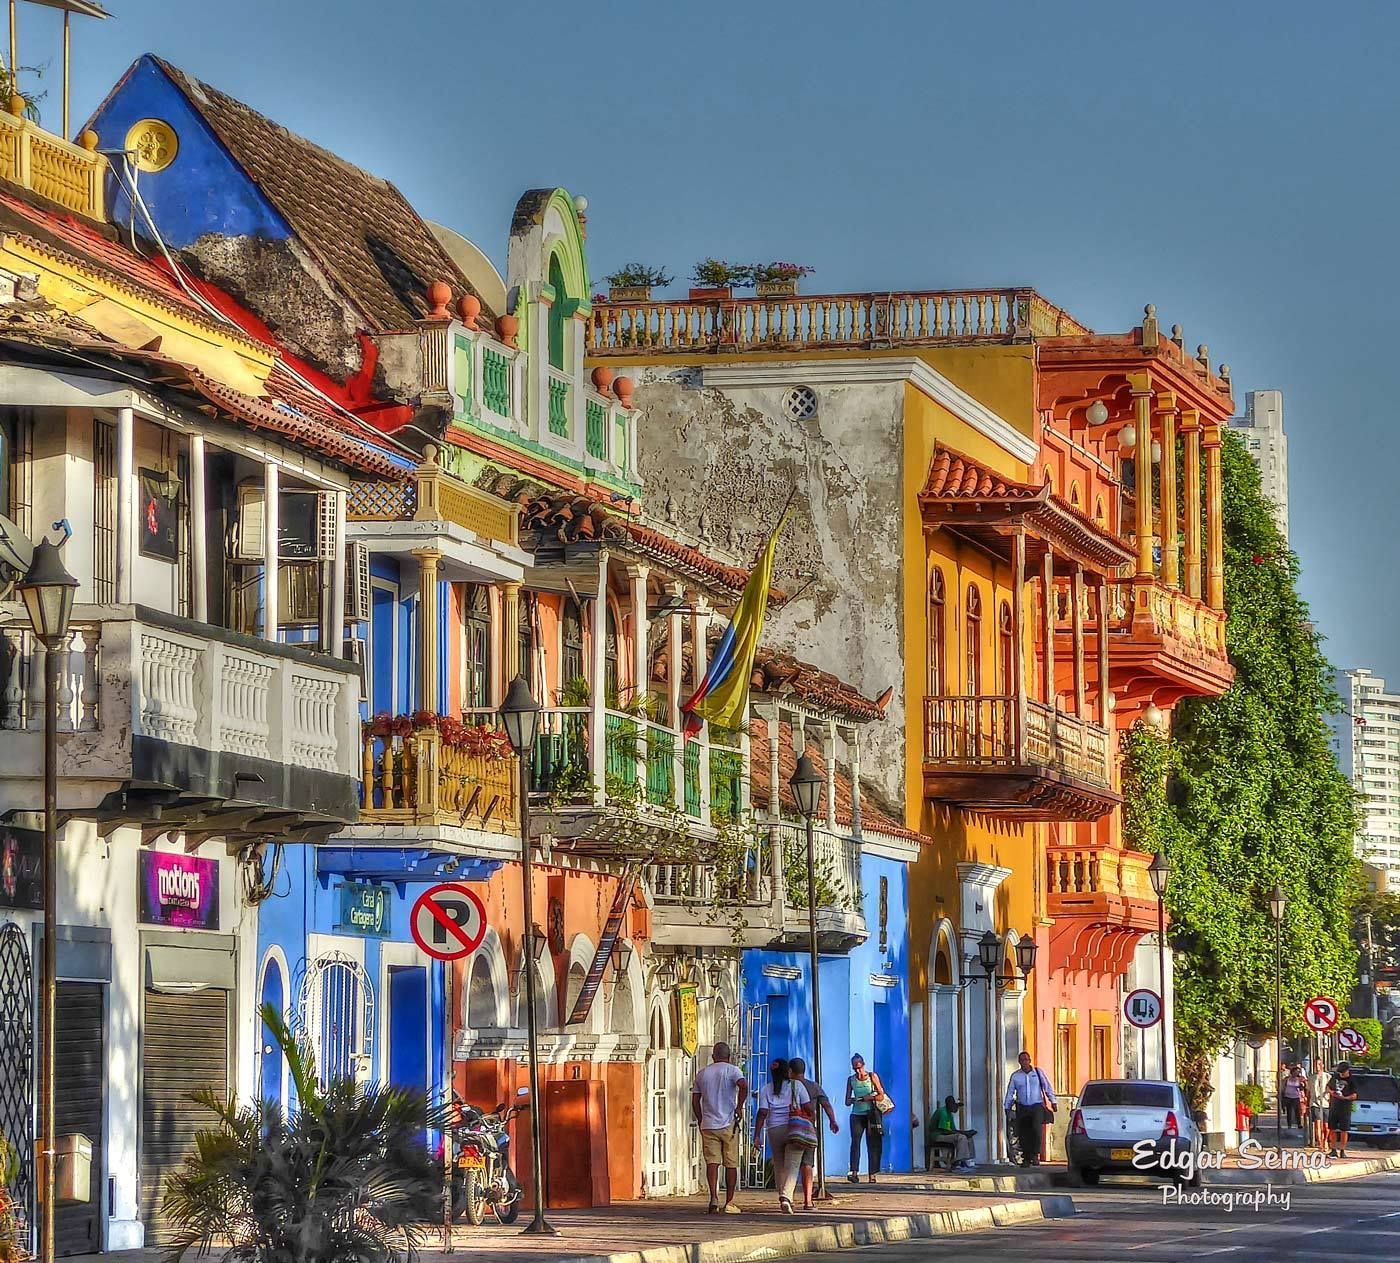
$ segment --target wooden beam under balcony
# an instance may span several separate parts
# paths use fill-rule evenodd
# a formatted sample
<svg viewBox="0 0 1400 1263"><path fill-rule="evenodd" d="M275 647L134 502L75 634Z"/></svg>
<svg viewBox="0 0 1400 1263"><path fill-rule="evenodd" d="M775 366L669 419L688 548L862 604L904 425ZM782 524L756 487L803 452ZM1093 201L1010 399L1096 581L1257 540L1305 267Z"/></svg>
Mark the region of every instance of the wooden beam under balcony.
<svg viewBox="0 0 1400 1263"><path fill-rule="evenodd" d="M938 696L925 699L924 796L968 810L988 812L1025 821L1082 821L1100 819L1122 800L1112 788L1108 732L1102 727L1053 710L1039 701L1024 701L1025 729L1019 729L1018 699L1010 696Z"/></svg>

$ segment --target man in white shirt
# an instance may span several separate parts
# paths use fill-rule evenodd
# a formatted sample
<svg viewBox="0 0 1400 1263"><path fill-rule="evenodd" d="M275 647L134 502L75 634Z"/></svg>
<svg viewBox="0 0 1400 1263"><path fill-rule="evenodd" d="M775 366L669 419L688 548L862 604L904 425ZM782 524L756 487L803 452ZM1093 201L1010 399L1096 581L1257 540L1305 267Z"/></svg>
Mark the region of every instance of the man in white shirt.
<svg viewBox="0 0 1400 1263"><path fill-rule="evenodd" d="M725 1042L714 1044L711 1063L697 1074L692 1091L692 1113L701 1130L702 1148L710 1194L709 1214L719 1211L718 1190L719 1167L724 1166L726 1199L723 1209L726 1214L740 1214L734 1199L738 1182L739 1140L738 1121L749 1092L748 1086L741 1070L731 1062L731 1049Z"/></svg>
<svg viewBox="0 0 1400 1263"><path fill-rule="evenodd" d="M1008 1084L1003 1105L1004 1111L1009 1111L1014 1104L1017 1108L1016 1125L1021 1151L1021 1166L1039 1166L1043 1140L1044 1127L1058 1106L1046 1076L1035 1066L1029 1053L1023 1050L1019 1056L1019 1069L1013 1073Z"/></svg>

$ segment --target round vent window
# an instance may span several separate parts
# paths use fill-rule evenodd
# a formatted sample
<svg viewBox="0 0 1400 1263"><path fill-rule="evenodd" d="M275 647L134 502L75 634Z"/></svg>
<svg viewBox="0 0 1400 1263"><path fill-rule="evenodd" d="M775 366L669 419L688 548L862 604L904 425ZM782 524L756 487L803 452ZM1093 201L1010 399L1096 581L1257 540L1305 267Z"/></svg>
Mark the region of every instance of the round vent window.
<svg viewBox="0 0 1400 1263"><path fill-rule="evenodd" d="M166 123L160 120L147 118L139 121L128 130L124 145L125 150L132 155L135 165L141 172L157 172L165 169L173 163L178 152L178 141L174 130Z"/></svg>
<svg viewBox="0 0 1400 1263"><path fill-rule="evenodd" d="M789 390L784 399L784 407L791 420L802 421L814 417L818 410L817 396L814 390L807 386L796 386Z"/></svg>

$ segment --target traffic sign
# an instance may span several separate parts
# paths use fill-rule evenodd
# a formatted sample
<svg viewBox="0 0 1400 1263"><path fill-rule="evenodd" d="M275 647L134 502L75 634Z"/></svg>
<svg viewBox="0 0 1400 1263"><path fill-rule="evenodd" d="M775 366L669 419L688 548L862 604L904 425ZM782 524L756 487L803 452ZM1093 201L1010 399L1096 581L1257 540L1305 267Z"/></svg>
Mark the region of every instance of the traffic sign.
<svg viewBox="0 0 1400 1263"><path fill-rule="evenodd" d="M1369 1044L1362 1032L1350 1027L1346 1027L1339 1030L1336 1036L1339 1049L1351 1053L1355 1053L1364 1055L1370 1053Z"/></svg>
<svg viewBox="0 0 1400 1263"><path fill-rule="evenodd" d="M1306 1002L1304 1013L1304 1019L1309 1028L1318 1033L1330 1032L1337 1024L1340 1014L1340 1007L1334 999L1326 996L1316 996Z"/></svg>
<svg viewBox="0 0 1400 1263"><path fill-rule="evenodd" d="M1145 1029L1156 1024L1161 1020L1163 1007L1161 997L1154 991L1147 989L1137 989L1128 994L1124 1001L1124 1013L1130 1023L1136 1027Z"/></svg>
<svg viewBox="0 0 1400 1263"><path fill-rule="evenodd" d="M438 960L447 961L462 959L476 950L484 940L486 929L486 911L479 895L461 883L442 883L429 889L414 902L410 917L411 933L418 946L428 955Z"/></svg>

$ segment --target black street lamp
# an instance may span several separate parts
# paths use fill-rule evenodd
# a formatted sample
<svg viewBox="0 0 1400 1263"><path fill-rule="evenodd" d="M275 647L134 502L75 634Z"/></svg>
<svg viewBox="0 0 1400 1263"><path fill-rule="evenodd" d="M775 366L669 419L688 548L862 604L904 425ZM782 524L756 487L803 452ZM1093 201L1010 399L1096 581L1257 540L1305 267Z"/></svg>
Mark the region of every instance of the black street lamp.
<svg viewBox="0 0 1400 1263"><path fill-rule="evenodd" d="M1159 852L1154 856L1148 871L1152 886L1158 900L1158 954L1161 1015L1159 1021L1160 1029L1161 1075L1164 1080L1168 1075L1167 1052L1168 1048L1165 961L1165 895L1170 881L1171 869L1165 853Z"/></svg>
<svg viewBox="0 0 1400 1263"><path fill-rule="evenodd" d="M810 986L813 1028L813 1079L820 1087L822 1080L820 1003L818 973L819 960L816 919L814 819L820 809L824 779L805 752L798 757L794 771L789 781L798 809L805 819L807 876L808 922L808 940L811 980ZM816 1200L828 1200L825 1182L824 1151L824 1133L820 1115L816 1119L817 1141L817 1175Z"/></svg>
<svg viewBox="0 0 1400 1263"><path fill-rule="evenodd" d="M1281 928L1287 901L1286 895L1280 884L1276 884L1269 897L1270 909L1275 925L1276 971L1276 1036L1277 1058L1281 1068L1283 1055L1282 1029L1281 960ZM1276 1141L1278 1148L1282 1147L1281 1137L1283 1110L1283 1073L1277 1072L1276 1095Z"/></svg>
<svg viewBox="0 0 1400 1263"><path fill-rule="evenodd" d="M44 739L43 754L44 802L43 884L44 888L42 986L40 1021L40 1119L41 1191L40 1258L47 1263L55 1258L56 1133L55 1082L56 943L57 801L57 706L61 651L68 638L71 615L78 582L63 566L58 546L43 539L35 546L29 570L16 586L26 608L37 641L44 646Z"/></svg>
<svg viewBox="0 0 1400 1263"><path fill-rule="evenodd" d="M535 966L538 932L533 915L531 848L529 821L529 760L534 749L539 722L540 710L523 675L512 680L498 714L519 763L519 798L524 931L523 950L527 1020L534 1212L531 1222L522 1233L556 1235L559 1231L547 1223L544 1214L545 1195L543 1173L541 1131L542 1101L539 1088L536 1000L537 979Z"/></svg>
<svg viewBox="0 0 1400 1263"><path fill-rule="evenodd" d="M996 986L1006 988L1016 981L1016 974L997 972L1003 960L1003 943L1000 936L989 928L978 941L978 961L984 973L988 989L987 1002L987 1030L986 1075L988 1142L990 1155L993 1138L992 1125L993 1111L997 1108L994 1088L993 1051L993 1038ZM1015 947L1016 966L1023 978L1029 976L1035 968L1038 946L1032 935L1019 936ZM969 973L965 983L975 980L976 975Z"/></svg>

